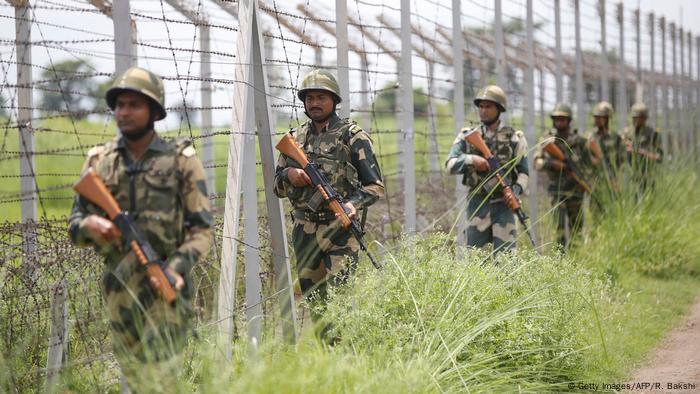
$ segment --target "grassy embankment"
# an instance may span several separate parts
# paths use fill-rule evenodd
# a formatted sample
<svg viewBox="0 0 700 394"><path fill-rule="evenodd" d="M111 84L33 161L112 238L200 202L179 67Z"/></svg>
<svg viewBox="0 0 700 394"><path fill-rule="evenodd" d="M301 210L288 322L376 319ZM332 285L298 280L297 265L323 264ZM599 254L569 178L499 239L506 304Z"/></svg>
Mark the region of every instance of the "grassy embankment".
<svg viewBox="0 0 700 394"><path fill-rule="evenodd" d="M581 241L567 257L552 252L540 257L528 251L496 259L497 266L482 252L455 251L451 235L434 234L419 240L406 240L385 257L386 270L377 273L365 263L352 284L339 290L329 305L327 315L342 342L329 350L318 344L310 330L305 331L299 345L292 348L270 340L251 358L242 339L235 346L234 360L224 364L211 344L214 334L205 329L200 334L204 339L191 344L181 382L186 392L197 386L201 392L241 391L276 392L324 391L331 392L440 392L565 391L575 382L613 383L623 380L666 331L675 325L698 294L700 263L700 246L693 235L700 233L700 198L695 192L699 183L695 172L676 162L664 169L655 190L639 202L631 184L622 181L620 194L606 203L605 211L589 221ZM88 388L65 373L67 385L82 391ZM380 144L390 145L393 138L380 136Z"/></svg>

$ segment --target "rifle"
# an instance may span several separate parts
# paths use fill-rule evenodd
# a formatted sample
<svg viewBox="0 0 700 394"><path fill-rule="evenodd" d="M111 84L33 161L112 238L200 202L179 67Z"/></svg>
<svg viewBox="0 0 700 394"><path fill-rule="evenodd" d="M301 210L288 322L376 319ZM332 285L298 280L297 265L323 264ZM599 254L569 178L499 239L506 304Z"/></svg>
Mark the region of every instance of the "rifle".
<svg viewBox="0 0 700 394"><path fill-rule="evenodd" d="M350 232L357 240L361 248L367 255L375 268L379 269L383 268L376 261L367 248L363 238L364 233L357 219L350 219L344 206L342 198L314 163L310 162L304 151L300 149L295 140L291 134L287 134L276 144L276 149L298 163L310 178L313 186L320 192L324 199L329 204L329 208L333 211L341 222L342 227Z"/></svg>
<svg viewBox="0 0 700 394"><path fill-rule="evenodd" d="M464 138L467 142L474 146L487 160L492 171L494 171L495 176L502 190L503 196L511 194L516 202L516 206L512 208L524 228L527 235L533 246L536 247L536 244L527 224L527 217L520 204L520 201L514 194L511 187L505 179L505 173L498 160L492 153L477 130L473 129L466 134Z"/></svg>
<svg viewBox="0 0 700 394"><path fill-rule="evenodd" d="M174 280L164 270L158 256L146 238L139 230L128 212L122 211L118 203L109 191L100 177L90 168L73 187L76 192L106 212L109 218L118 228L137 258L140 264L146 267L146 274L149 279L153 278L157 281L156 285L152 284L153 290L170 304L176 300L176 293L173 288Z"/></svg>
<svg viewBox="0 0 700 394"><path fill-rule="evenodd" d="M580 187L588 193L591 194L592 190L591 186L587 183L575 164L569 157L566 157L559 147L555 144L553 139L548 143L544 145L544 151L550 154L551 156L560 161L563 162L568 170L568 174L580 185Z"/></svg>

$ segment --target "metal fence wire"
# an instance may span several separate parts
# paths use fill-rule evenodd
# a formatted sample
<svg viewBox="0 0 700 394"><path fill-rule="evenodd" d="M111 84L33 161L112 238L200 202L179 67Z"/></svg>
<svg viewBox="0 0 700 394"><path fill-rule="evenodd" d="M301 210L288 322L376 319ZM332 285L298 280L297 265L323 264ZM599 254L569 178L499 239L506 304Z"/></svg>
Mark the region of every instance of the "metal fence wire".
<svg viewBox="0 0 700 394"><path fill-rule="evenodd" d="M443 170L443 163L458 130L479 122L471 101L478 88L496 82L509 94L508 122L523 130L531 147L549 126L548 113L558 101L571 102L579 131L587 129L590 110L599 99L614 103L618 130L627 124L627 107L640 100L650 105L650 121L662 132L667 158L697 152L700 123L700 37L666 16L605 1L459 0L338 0L334 2L226 0L6 0L0 4L0 257L0 365L9 367L13 388L33 392L74 376L92 390L103 391L118 382L119 371L112 354L100 288L102 261L93 251L71 246L66 229L76 181L89 148L113 139L117 131L103 97L113 77L135 63L163 76L168 117L155 126L164 137L191 137L204 165L216 219L216 247L195 268L197 329L215 329L225 337L223 352L230 354L231 341L239 337L294 339L304 324L293 266L287 242L289 206L271 194L268 177L276 159L270 142L307 119L295 91L306 73L317 67L337 73L344 101L338 110L368 131L383 172L387 195L369 210L367 236L391 248L403 235L452 230L459 239L468 191ZM545 219L549 205L544 182L533 169L527 206L541 244L553 240ZM250 100L261 110L251 114L241 107Z"/></svg>

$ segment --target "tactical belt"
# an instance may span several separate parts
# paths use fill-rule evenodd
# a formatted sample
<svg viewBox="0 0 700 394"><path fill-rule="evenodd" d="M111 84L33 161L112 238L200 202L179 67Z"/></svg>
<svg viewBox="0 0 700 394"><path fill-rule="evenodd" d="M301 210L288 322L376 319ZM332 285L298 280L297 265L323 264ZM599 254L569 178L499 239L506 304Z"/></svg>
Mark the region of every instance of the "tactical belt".
<svg viewBox="0 0 700 394"><path fill-rule="evenodd" d="M314 222L329 223L336 219L335 214L331 211L324 211L316 212L298 209L296 209L291 212L292 219L304 220Z"/></svg>

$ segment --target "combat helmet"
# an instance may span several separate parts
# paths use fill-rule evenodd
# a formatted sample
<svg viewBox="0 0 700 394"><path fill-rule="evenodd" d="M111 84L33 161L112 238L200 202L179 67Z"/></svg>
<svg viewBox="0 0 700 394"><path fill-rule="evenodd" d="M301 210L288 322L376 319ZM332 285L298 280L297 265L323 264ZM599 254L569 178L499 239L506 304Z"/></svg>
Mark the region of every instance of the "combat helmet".
<svg viewBox="0 0 700 394"><path fill-rule="evenodd" d="M593 116L598 116L609 117L613 115L614 111L612 106L609 102L605 101L600 101L602 102L597 103L593 110Z"/></svg>
<svg viewBox="0 0 700 394"><path fill-rule="evenodd" d="M337 103L343 102L340 93L340 87L334 75L330 71L319 69L315 69L305 76L297 93L298 98L303 102L305 101L306 92L313 90L323 90L332 93Z"/></svg>
<svg viewBox="0 0 700 394"><path fill-rule="evenodd" d="M572 111L569 105L562 103L557 103L552 111L550 116L551 118L558 117L566 117L570 119L570 120L573 119Z"/></svg>
<svg viewBox="0 0 700 394"><path fill-rule="evenodd" d="M133 67L128 69L118 77L107 91L105 97L108 105L110 109L114 110L116 105L118 94L128 91L140 93L151 99L155 104L158 112L154 120L160 120L166 117L164 88L162 79L153 73L145 69L138 67Z"/></svg>
<svg viewBox="0 0 700 394"><path fill-rule="evenodd" d="M631 115L633 118L638 117L642 117L647 118L648 116L648 110L647 106L643 103L639 102L640 103L635 103L631 108Z"/></svg>
<svg viewBox="0 0 700 394"><path fill-rule="evenodd" d="M498 107L501 112L506 112L507 108L507 98L505 92L499 86L495 85L488 85L479 91L473 101L475 106L479 106L479 103L484 100L494 102Z"/></svg>

